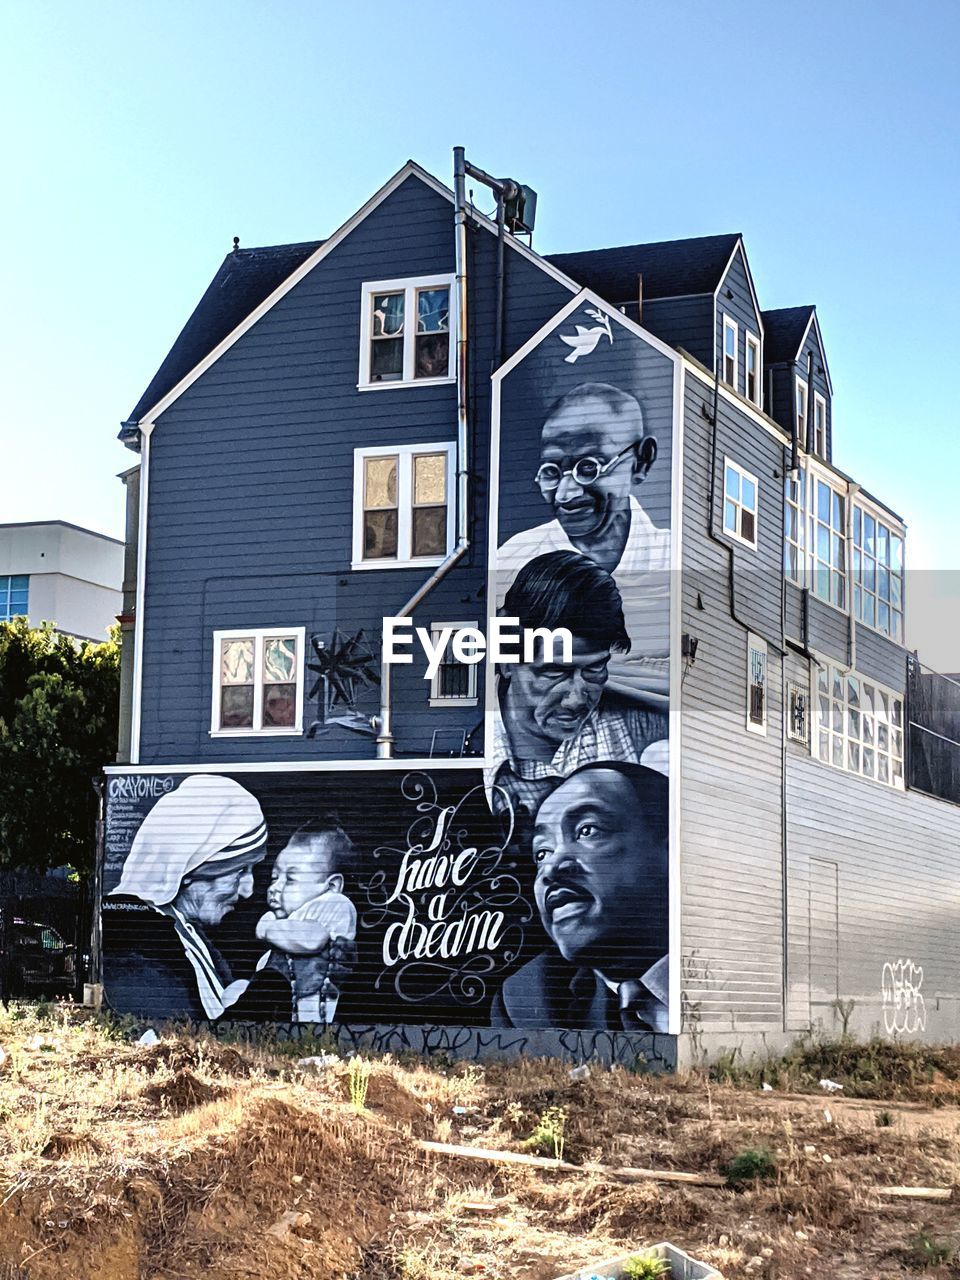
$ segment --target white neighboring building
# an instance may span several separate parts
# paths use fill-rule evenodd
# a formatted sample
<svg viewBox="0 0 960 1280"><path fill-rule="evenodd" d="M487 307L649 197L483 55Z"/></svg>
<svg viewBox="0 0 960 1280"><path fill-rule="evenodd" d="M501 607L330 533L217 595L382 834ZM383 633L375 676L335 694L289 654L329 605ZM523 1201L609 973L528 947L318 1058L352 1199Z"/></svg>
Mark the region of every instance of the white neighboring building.
<svg viewBox="0 0 960 1280"><path fill-rule="evenodd" d="M102 640L120 612L124 546L119 540L61 521L0 524L0 623L24 613L34 627L46 619L54 623L59 631L84 639Z"/></svg>

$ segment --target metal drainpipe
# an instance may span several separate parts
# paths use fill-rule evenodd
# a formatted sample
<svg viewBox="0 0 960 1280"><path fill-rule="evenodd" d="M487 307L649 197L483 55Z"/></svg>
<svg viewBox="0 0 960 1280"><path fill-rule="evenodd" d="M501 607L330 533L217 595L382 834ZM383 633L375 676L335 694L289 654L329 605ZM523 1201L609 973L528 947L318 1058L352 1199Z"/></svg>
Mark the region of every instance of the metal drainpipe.
<svg viewBox="0 0 960 1280"><path fill-rule="evenodd" d="M454 154L455 231L457 342L457 388L458 410L457 443L457 540L454 549L404 605L396 616L407 617L461 558L469 548L468 525L468 411L467 388L468 362L467 287L467 239L464 147L455 147ZM394 740L391 718L391 665L381 659L381 705L377 725L377 759L393 759Z"/></svg>

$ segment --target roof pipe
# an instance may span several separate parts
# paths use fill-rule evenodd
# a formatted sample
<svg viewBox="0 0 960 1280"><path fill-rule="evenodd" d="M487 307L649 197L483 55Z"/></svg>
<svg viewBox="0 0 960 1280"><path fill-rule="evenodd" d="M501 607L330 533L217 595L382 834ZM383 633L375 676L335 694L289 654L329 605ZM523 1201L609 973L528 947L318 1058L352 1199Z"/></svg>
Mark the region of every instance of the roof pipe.
<svg viewBox="0 0 960 1280"><path fill-rule="evenodd" d="M456 544L444 560L401 608L396 616L407 617L449 572L469 548L468 497L468 457L469 435L468 376L467 261L467 227L465 185L466 165L463 146L454 149L455 249L457 340L456 361L457 405ZM392 759L395 739L392 730L392 666L381 658L381 701L379 717L375 717L374 726L377 730L377 759Z"/></svg>

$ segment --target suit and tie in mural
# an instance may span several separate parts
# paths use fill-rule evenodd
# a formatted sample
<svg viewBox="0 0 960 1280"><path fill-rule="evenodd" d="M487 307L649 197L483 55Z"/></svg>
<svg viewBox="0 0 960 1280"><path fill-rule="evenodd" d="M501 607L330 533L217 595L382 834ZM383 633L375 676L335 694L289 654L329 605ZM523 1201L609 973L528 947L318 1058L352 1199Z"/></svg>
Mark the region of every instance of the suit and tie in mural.
<svg viewBox="0 0 960 1280"><path fill-rule="evenodd" d="M475 767L291 770L117 774L109 779L103 894L104 974L107 997L116 1008L209 1021L255 1019L308 1023L399 1024L668 1032L669 1019L669 754L671 495L676 359L605 305L581 297L570 304L495 376L488 607L531 631L567 628L572 642L569 653L552 652L542 635L520 661L488 670L484 757Z"/></svg>

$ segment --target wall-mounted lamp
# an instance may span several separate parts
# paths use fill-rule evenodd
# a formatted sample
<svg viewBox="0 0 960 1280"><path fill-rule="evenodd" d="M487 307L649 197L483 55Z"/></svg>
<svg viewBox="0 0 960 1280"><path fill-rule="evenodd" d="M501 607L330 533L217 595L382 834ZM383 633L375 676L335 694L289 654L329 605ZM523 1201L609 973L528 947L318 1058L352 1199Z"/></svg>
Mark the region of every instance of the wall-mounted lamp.
<svg viewBox="0 0 960 1280"><path fill-rule="evenodd" d="M700 639L684 632L681 639L681 653L684 659L692 666L695 663Z"/></svg>

